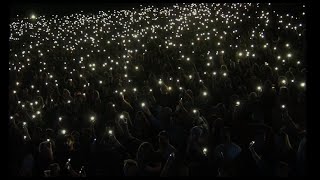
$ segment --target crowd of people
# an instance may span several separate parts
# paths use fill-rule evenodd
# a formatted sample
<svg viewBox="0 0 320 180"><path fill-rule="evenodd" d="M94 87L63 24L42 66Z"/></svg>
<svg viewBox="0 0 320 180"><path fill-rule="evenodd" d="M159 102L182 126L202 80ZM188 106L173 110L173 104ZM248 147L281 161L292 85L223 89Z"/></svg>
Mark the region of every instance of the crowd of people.
<svg viewBox="0 0 320 180"><path fill-rule="evenodd" d="M305 49L305 6L300 4L302 11L295 14L280 14L272 9L272 4L246 3L181 4L159 8L146 5L126 10L99 11L95 14L82 12L65 15L31 15L27 17L16 16L10 20L9 84L9 173L13 176L30 176L53 177L67 176L78 177L101 176L215 176L221 177L244 176L303 176L307 174L306 159L306 112L305 104L306 82Z"/></svg>

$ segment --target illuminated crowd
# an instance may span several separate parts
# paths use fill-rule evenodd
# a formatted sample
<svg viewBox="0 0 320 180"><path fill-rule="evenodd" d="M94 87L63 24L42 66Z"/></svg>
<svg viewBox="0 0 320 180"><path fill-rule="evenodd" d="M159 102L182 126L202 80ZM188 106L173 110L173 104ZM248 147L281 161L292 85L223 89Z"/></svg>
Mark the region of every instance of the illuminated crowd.
<svg viewBox="0 0 320 180"><path fill-rule="evenodd" d="M301 11L292 15L275 11L272 4L244 3L184 4L180 3L162 8L145 5L127 10L112 10L89 13L82 12L65 15L49 15L33 14L28 17L15 17L10 20L9 55L9 174L17 176L192 176L239 176L243 175L262 176L302 176L306 174L305 155L306 129L305 99L306 85L305 5L299 4Z"/></svg>

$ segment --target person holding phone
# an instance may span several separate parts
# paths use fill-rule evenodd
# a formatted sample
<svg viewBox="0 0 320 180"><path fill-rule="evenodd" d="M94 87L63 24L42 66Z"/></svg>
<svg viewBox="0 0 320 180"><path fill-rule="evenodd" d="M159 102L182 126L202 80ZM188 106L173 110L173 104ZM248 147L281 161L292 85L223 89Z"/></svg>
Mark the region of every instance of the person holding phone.
<svg viewBox="0 0 320 180"><path fill-rule="evenodd" d="M162 177L168 176L168 172L172 165L174 160L175 160L175 153L173 152L174 153L170 153L166 161L166 163L165 163L160 175Z"/></svg>
<svg viewBox="0 0 320 180"><path fill-rule="evenodd" d="M279 153L278 153L275 141L275 134L272 129L267 129L264 144L262 150L261 155L260 155L256 152L252 141L249 145L249 149L253 158L254 159L259 170L259 173L264 176L277 176L278 172L277 172L281 166L279 157Z"/></svg>
<svg viewBox="0 0 320 180"><path fill-rule="evenodd" d="M156 176L160 175L161 169L161 164L162 166L161 159L161 154L158 152L154 151L152 144L148 142L145 142L141 144L137 152L136 157L138 163L139 171L142 176Z"/></svg>
<svg viewBox="0 0 320 180"><path fill-rule="evenodd" d="M58 155L59 163L64 165L64 170L63 168L62 174L72 176L77 176L78 173L76 173L80 170L81 166L84 162L83 156L80 150L75 147L75 139L72 135L68 135L63 138L64 146L61 152L60 150Z"/></svg>
<svg viewBox="0 0 320 180"><path fill-rule="evenodd" d="M39 153L39 157L38 155L36 166L39 171L37 172L40 174L43 176L44 176L43 172L49 168L49 165L55 161L53 154L53 151L51 143L47 141L46 141L39 143L39 149L38 147Z"/></svg>
<svg viewBox="0 0 320 180"><path fill-rule="evenodd" d="M135 160L131 159L128 159L124 161L124 166L123 168L124 176L137 176L139 175L138 166L137 162Z"/></svg>
<svg viewBox="0 0 320 180"><path fill-rule="evenodd" d="M133 122L134 129L133 136L137 137L138 139L145 140L147 141L151 136L153 132L152 130L153 130L152 126L150 122L147 117L143 111L138 111L136 114L136 115Z"/></svg>
<svg viewBox="0 0 320 180"><path fill-rule="evenodd" d="M169 141L169 134L165 131L161 131L158 135L158 139L159 147L158 152L160 152L162 156L163 162L167 160L169 157L169 155L174 155L171 153L177 152L177 151L174 146L171 145Z"/></svg>
<svg viewBox="0 0 320 180"><path fill-rule="evenodd" d="M240 154L242 150L240 146L233 142L232 143L231 137L231 133L229 129L225 128L224 132L223 133L223 143L217 146L215 149L216 158L227 162L228 161L232 162Z"/></svg>

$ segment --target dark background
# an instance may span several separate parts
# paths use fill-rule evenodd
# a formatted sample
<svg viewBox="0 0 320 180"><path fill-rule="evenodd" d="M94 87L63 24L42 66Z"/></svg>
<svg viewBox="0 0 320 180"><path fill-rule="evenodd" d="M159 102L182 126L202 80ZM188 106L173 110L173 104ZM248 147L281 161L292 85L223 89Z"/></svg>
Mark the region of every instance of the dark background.
<svg viewBox="0 0 320 180"><path fill-rule="evenodd" d="M29 17L32 12L38 15L45 14L70 14L82 10L86 12L96 12L100 10L127 9L134 7L139 7L140 3L96 3L98 2L90 3L62 3L61 1L58 3L49 2L42 0L46 2L39 3L31 2L8 2L7 7L5 5L1 6L4 10L4 16L6 16L7 10L10 18L17 15ZM307 99L313 98L309 101L307 100L308 120L307 125L308 129L308 133L307 137L309 141L307 145L308 154L309 174L313 174L313 169L317 166L313 166L314 156L319 153L318 146L310 145L319 140L315 138L319 135L312 129L320 126L317 126L318 120L313 118L318 110L318 105L314 105L310 103L311 101L315 102L319 102L317 94L320 90L315 84L318 80L317 71L317 60L318 54L318 50L312 48L318 47L318 45L312 46L315 40L313 36L318 32L311 32L313 31L317 31L317 27L311 27L316 26L317 18L315 18L313 23L307 23L307 27L308 31L307 36L309 48L307 55L308 70L307 85L308 83ZM273 3L272 5L275 11L279 11L283 13L292 13L301 8L300 3ZM301 1L306 4L307 22L311 21L311 17L316 17L313 11L317 9L318 7L316 3ZM7 137L7 121L2 121L4 129L1 131L4 135L2 137ZM4 59L2 67L5 73L8 69L8 63ZM3 42L7 42L9 36L9 32L3 34ZM151 3L156 6L165 6L172 5L172 3L159 4ZM0 114L8 114L7 108L0 108L3 112ZM2 50L8 49L8 42ZM6 107L8 100L3 100ZM9 80L9 78L5 78L5 74L3 78ZM3 89L6 91L7 87ZM6 51L4 54L8 54ZM5 96L6 99L9 96Z"/></svg>

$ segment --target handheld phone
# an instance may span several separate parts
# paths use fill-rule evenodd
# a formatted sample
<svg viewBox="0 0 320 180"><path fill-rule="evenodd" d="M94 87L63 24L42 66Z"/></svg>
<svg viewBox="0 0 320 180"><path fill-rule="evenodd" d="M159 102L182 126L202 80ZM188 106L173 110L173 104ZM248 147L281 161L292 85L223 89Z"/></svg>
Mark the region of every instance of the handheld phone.
<svg viewBox="0 0 320 180"><path fill-rule="evenodd" d="M250 149L255 143L255 141L251 141L249 147Z"/></svg>
<svg viewBox="0 0 320 180"><path fill-rule="evenodd" d="M171 157L175 157L175 153L174 152L170 154Z"/></svg>
<svg viewBox="0 0 320 180"><path fill-rule="evenodd" d="M68 160L66 164L67 165L67 169L70 170L71 163L70 165L71 158L68 158Z"/></svg>
<svg viewBox="0 0 320 180"><path fill-rule="evenodd" d="M109 130L108 131L109 136L112 136L113 135L113 131L111 129Z"/></svg>
<svg viewBox="0 0 320 180"><path fill-rule="evenodd" d="M66 134L66 130L64 129L62 129L61 132L62 135L65 135Z"/></svg>
<svg viewBox="0 0 320 180"><path fill-rule="evenodd" d="M90 120L92 123L95 121L95 117L93 116L92 117L91 115Z"/></svg>
<svg viewBox="0 0 320 180"><path fill-rule="evenodd" d="M113 131L111 127L106 127L106 131L110 137L111 136L112 136L114 132Z"/></svg>
<svg viewBox="0 0 320 180"><path fill-rule="evenodd" d="M95 144L97 140L98 139L94 138L92 144Z"/></svg>
<svg viewBox="0 0 320 180"><path fill-rule="evenodd" d="M51 170L44 170L44 176L46 177L50 177L51 175Z"/></svg>
<svg viewBox="0 0 320 180"><path fill-rule="evenodd" d="M83 171L84 167L85 166L82 166L79 172L80 175Z"/></svg>
<svg viewBox="0 0 320 180"><path fill-rule="evenodd" d="M203 154L206 155L207 155L207 150L208 152L207 148L204 147L203 150Z"/></svg>

